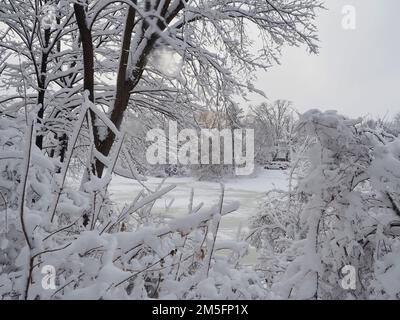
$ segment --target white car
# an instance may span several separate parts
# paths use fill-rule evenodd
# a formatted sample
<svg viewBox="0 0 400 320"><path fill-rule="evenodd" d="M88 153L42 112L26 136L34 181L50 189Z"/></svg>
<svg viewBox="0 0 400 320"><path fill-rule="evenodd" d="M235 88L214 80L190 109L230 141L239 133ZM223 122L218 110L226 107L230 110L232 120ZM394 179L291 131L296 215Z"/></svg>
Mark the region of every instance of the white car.
<svg viewBox="0 0 400 320"><path fill-rule="evenodd" d="M264 167L264 169L275 170L285 170L289 168L289 164L291 163L284 161L270 161L272 162L268 162Z"/></svg>

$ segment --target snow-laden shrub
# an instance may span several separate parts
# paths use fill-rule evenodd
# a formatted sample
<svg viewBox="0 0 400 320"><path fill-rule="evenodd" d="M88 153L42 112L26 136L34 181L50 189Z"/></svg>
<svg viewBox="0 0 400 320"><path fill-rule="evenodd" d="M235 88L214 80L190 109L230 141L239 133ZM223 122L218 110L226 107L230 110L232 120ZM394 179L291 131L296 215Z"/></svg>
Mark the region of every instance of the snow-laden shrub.
<svg viewBox="0 0 400 320"><path fill-rule="evenodd" d="M302 204L297 201L289 200L289 193L281 190L273 190L268 192L264 200L260 203L258 212L250 219L250 233L248 237L251 241L253 246L257 249L258 257L257 270L262 272L264 279L269 287L276 281L279 280L288 263L282 257L294 242L300 231L299 214L302 208Z"/></svg>
<svg viewBox="0 0 400 320"><path fill-rule="evenodd" d="M1 154L0 169L0 189L2 205L13 209L17 209L18 199L19 196L17 191L21 177L21 166L25 156L23 148L24 142L24 131L26 124L24 119L15 120L10 118L0 117L0 150ZM27 196L30 201L28 201L32 209L39 208L43 205L39 200L48 198L49 187L48 186L51 182L51 177L50 172L54 171L55 167L51 160L43 155L34 148L31 159L33 169L29 173L29 180L33 182L27 186Z"/></svg>
<svg viewBox="0 0 400 320"><path fill-rule="evenodd" d="M287 194L263 207L256 221L261 229L274 229L271 233L261 233L258 242L262 241L261 258L268 261L268 257L275 254L276 265L283 269L278 277L274 268L272 291L282 298L307 299L333 299L354 298L358 299L381 298L400 299L399 251L400 199L400 140L379 130L372 130L360 120L350 120L333 112L322 112L311 110L303 115L298 124L298 133L307 136L313 142L307 148L304 166L306 174L298 179L294 194L290 193L290 202ZM342 285L342 271L344 266L352 266L356 272L356 288L352 290L345 290ZM269 263L264 265L260 260L267 279L272 277ZM293 225L293 221L298 221L298 225Z"/></svg>
<svg viewBox="0 0 400 320"><path fill-rule="evenodd" d="M21 196L21 188L24 178L22 175L24 170L23 168L26 157L26 150L24 150L24 145L27 138L24 132L27 127L26 119L17 119L1 117L0 122L0 226L0 268L1 278L8 280L8 274L19 269L17 260L25 242L21 227L21 221L19 213ZM39 221L44 219L44 214L42 209L48 205L48 200L51 196L52 173L55 169L54 164L48 158L44 156L34 147L30 156L31 168L26 177L29 182L25 188L25 194L27 209L30 213L26 218L30 228L29 232L33 232L32 227ZM0 286L0 291L5 289Z"/></svg>
<svg viewBox="0 0 400 320"><path fill-rule="evenodd" d="M108 196L107 188L112 176L107 172L103 178L87 177L79 188L65 182L66 165L71 157L74 141L79 133L76 129L69 138L70 144L66 163L59 163L57 159L50 160L35 147L32 121L23 119L13 120L0 118L0 160L2 204L0 208L0 297L4 299L167 299L259 299L265 297L265 293L256 274L252 270L240 267L239 260L247 251L247 242L225 241L221 242L216 239L220 218L237 210L237 204L224 204L223 189L218 203L207 208L201 204L196 206L193 199L188 199L189 205L187 215L173 220L151 214L154 203L175 187L161 185L155 190L145 189L137 195L132 195L132 203L117 211ZM78 130L83 116L76 123Z"/></svg>

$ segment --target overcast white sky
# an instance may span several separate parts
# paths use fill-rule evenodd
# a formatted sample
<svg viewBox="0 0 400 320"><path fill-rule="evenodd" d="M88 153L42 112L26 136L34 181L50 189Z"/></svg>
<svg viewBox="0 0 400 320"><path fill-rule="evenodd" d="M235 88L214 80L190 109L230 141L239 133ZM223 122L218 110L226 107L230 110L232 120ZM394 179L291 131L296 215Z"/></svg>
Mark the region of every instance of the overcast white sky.
<svg viewBox="0 0 400 320"><path fill-rule="evenodd" d="M268 72L259 72L257 86L264 91L270 100L281 98L293 101L296 108L301 111L313 108L318 108L322 110L335 109L341 113L353 117L364 115L383 116L387 113L392 114L400 111L400 0L325 0L325 5L328 10L320 11L318 22L321 52L318 56L308 54L305 48L286 48L281 59L281 65L272 67ZM356 10L356 30L345 30L342 26L342 8L346 5L353 5ZM254 97L254 102L264 101L261 97Z"/></svg>

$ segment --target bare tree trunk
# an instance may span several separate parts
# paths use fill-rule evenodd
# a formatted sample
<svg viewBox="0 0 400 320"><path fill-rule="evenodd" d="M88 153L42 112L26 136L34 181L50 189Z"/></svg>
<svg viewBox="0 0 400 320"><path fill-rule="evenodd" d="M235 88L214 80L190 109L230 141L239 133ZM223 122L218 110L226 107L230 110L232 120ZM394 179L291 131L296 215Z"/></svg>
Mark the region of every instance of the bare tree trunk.
<svg viewBox="0 0 400 320"><path fill-rule="evenodd" d="M89 93L89 100L94 103L94 55L93 42L92 38L91 31L87 25L86 20L86 15L84 7L82 5L75 3L74 6L74 10L76 19L80 34L83 52L84 79L84 90L87 90Z"/></svg>
<svg viewBox="0 0 400 320"><path fill-rule="evenodd" d="M111 115L111 120L118 129L122 122L124 112L126 109L129 102L130 94L129 92L134 85L127 75L127 71L130 47L131 45L131 39L135 23L135 9L130 6L127 14L124 33L118 70L116 90L114 106ZM104 141L100 142L96 146L99 152L106 156L108 155L115 139L115 135L110 129L107 136ZM97 174L100 178L102 176L104 169L104 164L97 160L95 165Z"/></svg>
<svg viewBox="0 0 400 320"><path fill-rule="evenodd" d="M133 75L127 75L128 60L132 34L135 26L135 10L130 6L127 16L121 51L121 56L119 66L116 93L115 101L110 118L114 125L119 129L129 102L130 97L130 93L136 86L139 82L141 78L146 65L146 60L154 46L160 35L155 33L151 35L150 39L146 40L147 44L141 53L133 70ZM158 20L157 25L161 32L166 29L167 25L171 22L184 7L184 3L182 0L178 6L168 13L168 9L172 0L166 0L161 9L161 15L165 20ZM114 133L109 130L108 134L105 140L99 143L97 150L107 157L113 145L115 138ZM97 176L101 177L104 169L104 164L97 160L96 165ZM139 42L145 41L145 33L150 25L144 21L142 28L142 37ZM151 10L148 2L146 10ZM156 6L160 5L157 2Z"/></svg>
<svg viewBox="0 0 400 320"><path fill-rule="evenodd" d="M150 26L145 20L142 25L141 36L138 43L146 42L141 52L133 68L133 74L127 74L128 70L128 62L131 46L131 40L135 25L135 20L136 10L131 6L129 6L125 24L125 28L123 36L118 72L115 98L114 105L111 111L110 119L115 126L119 129L129 102L131 92L139 82L142 76L146 64L146 60L160 35L153 33L148 40L145 34ZM79 4L74 4L74 9L77 22L80 33L83 50L84 72L84 89L89 91L89 98L94 104L94 67L93 62L94 54L93 43L90 29L86 23L86 15L84 7ZM115 134L109 130L105 139L101 142L98 138L95 122L95 115L91 113L92 118L96 149L105 156L108 156L115 140ZM182 0L178 6L168 13L168 8L172 0L166 0L161 9L161 16L165 17L156 23L161 33L166 27L184 7L184 3ZM98 177L102 176L105 166L101 161L96 160L93 170ZM137 4L136 0L132 3ZM152 9L148 6L147 10ZM161 5L158 2L156 6ZM150 6L150 1L147 5Z"/></svg>
<svg viewBox="0 0 400 320"><path fill-rule="evenodd" d="M74 6L74 10L77 23L80 34L82 46L83 56L84 80L84 90L88 92L88 97L89 101L93 103L95 102L94 93L94 52L93 41L91 31L87 24L86 20L86 16L85 9L82 5L75 3ZM92 123L94 140L96 147L100 142L98 138L96 122L96 115L91 109L90 112ZM92 168L94 174L96 174L96 169Z"/></svg>
<svg viewBox="0 0 400 320"><path fill-rule="evenodd" d="M42 51L41 64L40 69L40 73L38 79L38 86L39 90L37 104L41 106L38 112L37 119L39 124L43 125L44 120L45 102L44 104L45 99L46 87L46 80L47 66L49 53L44 49L48 49L50 38L51 32L50 34L50 29L46 29L44 33L45 47ZM43 134L37 134L35 143L41 151L43 147L43 141L44 139Z"/></svg>

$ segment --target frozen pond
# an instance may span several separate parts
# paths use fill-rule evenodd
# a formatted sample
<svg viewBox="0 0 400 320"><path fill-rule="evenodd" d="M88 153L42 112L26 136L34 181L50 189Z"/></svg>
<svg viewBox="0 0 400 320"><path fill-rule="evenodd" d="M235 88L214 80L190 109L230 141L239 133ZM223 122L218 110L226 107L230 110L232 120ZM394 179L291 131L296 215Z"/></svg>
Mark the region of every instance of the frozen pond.
<svg viewBox="0 0 400 320"><path fill-rule="evenodd" d="M247 223L250 217L256 213L259 201L261 200L267 191L276 188L287 189L287 172L278 170L264 170L256 177L241 177L224 181L225 187L225 192L224 203L228 203L234 201L240 201L240 208L235 212L224 217L221 222L219 237L223 239L231 239L236 237L239 227L245 233L248 229ZM205 207L210 207L218 203L221 191L220 183L216 182L198 181L192 178L182 177L166 179L164 186L172 185L176 185L176 188L156 202L153 213L171 216L178 216L187 214L191 190L194 189L194 207L202 201ZM131 180L119 177L114 177L109 188L112 198L120 208L126 203L130 203L143 188L139 183ZM162 180L161 178L150 178L143 183L153 191ZM252 250L246 260L249 262L254 262L255 257Z"/></svg>

